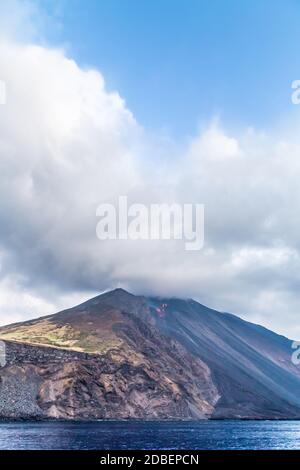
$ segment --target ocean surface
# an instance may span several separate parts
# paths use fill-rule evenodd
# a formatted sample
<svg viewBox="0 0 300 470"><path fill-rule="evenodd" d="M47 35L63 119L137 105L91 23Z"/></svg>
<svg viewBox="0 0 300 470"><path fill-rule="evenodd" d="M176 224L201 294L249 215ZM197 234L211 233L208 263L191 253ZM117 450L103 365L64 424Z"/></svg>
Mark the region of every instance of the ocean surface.
<svg viewBox="0 0 300 470"><path fill-rule="evenodd" d="M133 449L270 449L300 449L300 421L202 421L200 422L96 422L76 423L56 422L26 423L0 423L0 449L87 449L110 450Z"/></svg>

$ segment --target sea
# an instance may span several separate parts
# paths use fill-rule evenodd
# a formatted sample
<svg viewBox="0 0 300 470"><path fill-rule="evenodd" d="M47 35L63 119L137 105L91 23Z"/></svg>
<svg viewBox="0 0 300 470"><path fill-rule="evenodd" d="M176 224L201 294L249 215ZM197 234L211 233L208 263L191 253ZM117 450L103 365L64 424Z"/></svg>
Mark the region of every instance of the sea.
<svg viewBox="0 0 300 470"><path fill-rule="evenodd" d="M110 421L84 422L6 422L0 423L0 450L128 450L138 449L147 450L164 450L241 449L291 449L296 450L300 449L300 421L230 421L167 422L150 422L130 421L114 422Z"/></svg>

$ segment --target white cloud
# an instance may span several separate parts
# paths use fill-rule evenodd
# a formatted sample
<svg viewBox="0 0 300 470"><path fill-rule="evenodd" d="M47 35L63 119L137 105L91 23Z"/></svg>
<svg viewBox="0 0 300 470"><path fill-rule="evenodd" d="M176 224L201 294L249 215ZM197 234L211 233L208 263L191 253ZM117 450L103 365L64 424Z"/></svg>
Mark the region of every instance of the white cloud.
<svg viewBox="0 0 300 470"><path fill-rule="evenodd" d="M81 292L77 294L75 293L66 295L62 294L57 298L54 292L48 290L46 296L44 292L39 292L22 285L22 280L17 278L17 276L7 276L0 281L0 325L5 325L31 319L37 318L41 316L52 314L60 309L66 308L73 306L90 297L90 293Z"/></svg>
<svg viewBox="0 0 300 470"><path fill-rule="evenodd" d="M9 39L16 40L42 39L42 32L48 20L47 16L44 11L39 8L37 4L29 0L1 0L0 10L1 8L0 23L0 41Z"/></svg>
<svg viewBox="0 0 300 470"><path fill-rule="evenodd" d="M236 158L240 156L240 150L238 141L235 138L227 136L224 132L223 133L216 123L212 123L212 125L193 140L190 146L188 157L193 161L193 165L201 170L202 165L206 162L215 162L219 163L226 160Z"/></svg>
<svg viewBox="0 0 300 470"><path fill-rule="evenodd" d="M75 303L93 293L119 285L137 292L194 297L213 307L234 312L295 337L300 302L298 298L299 272L299 225L297 210L300 200L299 178L300 160L300 141L288 139L284 133L267 135L250 129L230 136L217 122L209 125L195 136L180 157L161 160L150 152L161 154L161 150L138 124L118 93L108 92L100 71L82 69L61 50L13 39L14 21L6 20L8 34L2 34L0 48L0 79L6 81L7 103L0 110L0 323L5 323L44 314ZM182 242L110 241L100 242L95 236L97 204L104 201L115 201L119 195L127 195L132 202L193 202L206 204L205 249L199 252L186 252ZM29 17L30 8L18 14Z"/></svg>

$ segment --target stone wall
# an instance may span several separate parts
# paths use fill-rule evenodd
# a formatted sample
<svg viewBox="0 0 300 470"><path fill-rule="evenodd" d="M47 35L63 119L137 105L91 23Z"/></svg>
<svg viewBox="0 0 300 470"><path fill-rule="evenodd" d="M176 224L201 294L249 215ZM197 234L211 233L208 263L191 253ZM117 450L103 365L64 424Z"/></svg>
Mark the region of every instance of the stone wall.
<svg viewBox="0 0 300 470"><path fill-rule="evenodd" d="M53 363L63 363L73 361L79 361L89 359L96 357L99 359L99 356L94 356L96 355L81 352L71 351L50 347L33 345L11 341L4 341L5 345L5 357L7 365L20 364L33 364L35 365Z"/></svg>

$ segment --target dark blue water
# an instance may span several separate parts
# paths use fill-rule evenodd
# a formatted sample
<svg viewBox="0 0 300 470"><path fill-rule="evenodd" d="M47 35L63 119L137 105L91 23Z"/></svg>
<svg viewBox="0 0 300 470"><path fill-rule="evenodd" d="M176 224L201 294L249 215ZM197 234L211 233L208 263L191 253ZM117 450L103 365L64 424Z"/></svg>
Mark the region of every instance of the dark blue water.
<svg viewBox="0 0 300 470"><path fill-rule="evenodd" d="M278 422L266 421L204 421L200 422L147 422L111 422L67 423L63 422L37 423L0 423L0 449L95 449L102 450L141 449L300 449L300 421L282 421Z"/></svg>

